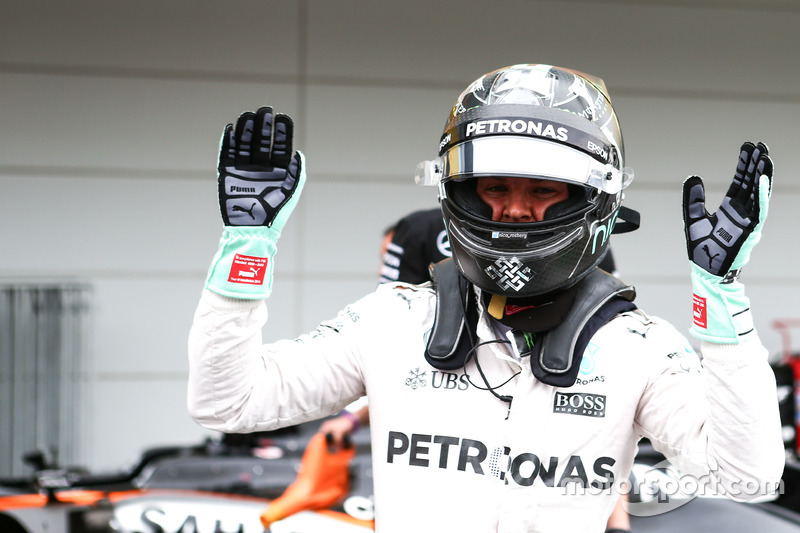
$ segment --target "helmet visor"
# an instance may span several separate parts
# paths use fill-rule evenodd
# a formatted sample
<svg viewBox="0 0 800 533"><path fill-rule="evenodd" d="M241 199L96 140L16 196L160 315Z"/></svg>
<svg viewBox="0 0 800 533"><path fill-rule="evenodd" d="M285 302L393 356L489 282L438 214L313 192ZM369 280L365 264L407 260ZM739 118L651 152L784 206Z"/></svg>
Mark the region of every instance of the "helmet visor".
<svg viewBox="0 0 800 533"><path fill-rule="evenodd" d="M588 154L558 143L530 137L500 135L473 139L455 145L443 154L441 163L442 181L479 176L531 177L561 181L589 187L610 194L616 194L629 185L633 178L632 170L626 168L621 170L610 164L603 163Z"/></svg>

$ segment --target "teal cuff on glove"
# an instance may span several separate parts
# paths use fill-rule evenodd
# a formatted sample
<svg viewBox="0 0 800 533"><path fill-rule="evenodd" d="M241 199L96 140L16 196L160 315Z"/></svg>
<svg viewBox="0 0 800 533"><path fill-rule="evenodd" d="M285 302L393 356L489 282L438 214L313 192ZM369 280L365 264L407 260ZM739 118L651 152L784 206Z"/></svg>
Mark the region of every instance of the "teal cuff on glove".
<svg viewBox="0 0 800 533"><path fill-rule="evenodd" d="M724 278L713 275L691 262L693 292L693 323L691 329L692 335L699 339L715 343L738 344L756 334L750 309L750 302L744 291L744 285L735 280L729 281Z"/></svg>
<svg viewBox="0 0 800 533"><path fill-rule="evenodd" d="M271 294L276 246L280 232L266 227L225 226L218 250L209 269L205 287L209 290L227 297L246 299L265 299Z"/></svg>

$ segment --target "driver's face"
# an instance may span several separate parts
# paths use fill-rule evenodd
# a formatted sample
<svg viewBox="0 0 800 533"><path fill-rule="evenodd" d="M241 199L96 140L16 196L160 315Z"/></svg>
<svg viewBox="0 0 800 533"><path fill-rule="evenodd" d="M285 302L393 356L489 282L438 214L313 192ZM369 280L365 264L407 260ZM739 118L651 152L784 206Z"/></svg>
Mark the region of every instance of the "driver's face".
<svg viewBox="0 0 800 533"><path fill-rule="evenodd" d="M482 177L477 179L477 194L492 210L492 220L502 222L539 222L543 220L545 211L552 205L567 199L569 195L567 184L562 182L528 178Z"/></svg>

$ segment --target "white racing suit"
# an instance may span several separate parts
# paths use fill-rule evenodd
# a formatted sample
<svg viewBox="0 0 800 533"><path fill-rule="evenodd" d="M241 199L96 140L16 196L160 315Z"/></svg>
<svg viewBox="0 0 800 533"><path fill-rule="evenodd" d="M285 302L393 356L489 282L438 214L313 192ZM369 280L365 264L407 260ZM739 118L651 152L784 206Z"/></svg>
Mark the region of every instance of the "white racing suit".
<svg viewBox="0 0 800 533"><path fill-rule="evenodd" d="M434 320L435 294L431 287L396 284L380 285L375 292L349 306L335 318L300 338L262 345L261 332L268 315L264 301L235 300L204 291L189 338L190 369L188 406L191 414L202 426L225 432L270 430L332 415L365 394L369 396L377 531L382 532L602 532L620 491L611 487L628 478L639 439L645 437L684 473L738 500L753 500L768 495L778 487L784 460L774 376L767 362L767 351L757 340L737 345L703 344L703 365L685 337L664 321L637 310L619 315L597 331L586 348L576 383L567 389L544 384L533 376L528 358L515 358L513 344L488 343L476 350L483 380L473 360L457 371L439 371L427 363L423 353ZM478 343L498 338L483 309L478 324ZM486 390L488 383L500 395L513 397L510 407Z"/></svg>

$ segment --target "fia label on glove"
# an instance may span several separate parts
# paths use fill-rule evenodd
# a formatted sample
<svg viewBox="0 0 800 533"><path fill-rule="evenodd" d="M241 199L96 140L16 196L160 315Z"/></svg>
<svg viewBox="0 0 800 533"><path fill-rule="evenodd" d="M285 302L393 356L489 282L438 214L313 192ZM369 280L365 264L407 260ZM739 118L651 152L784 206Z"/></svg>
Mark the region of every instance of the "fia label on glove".
<svg viewBox="0 0 800 533"><path fill-rule="evenodd" d="M264 257L249 256L236 253L233 259L228 279L229 282L253 285L263 285L268 259Z"/></svg>
<svg viewBox="0 0 800 533"><path fill-rule="evenodd" d="M707 327L707 314L706 299L695 294L693 296L693 323L697 326L706 329Z"/></svg>

